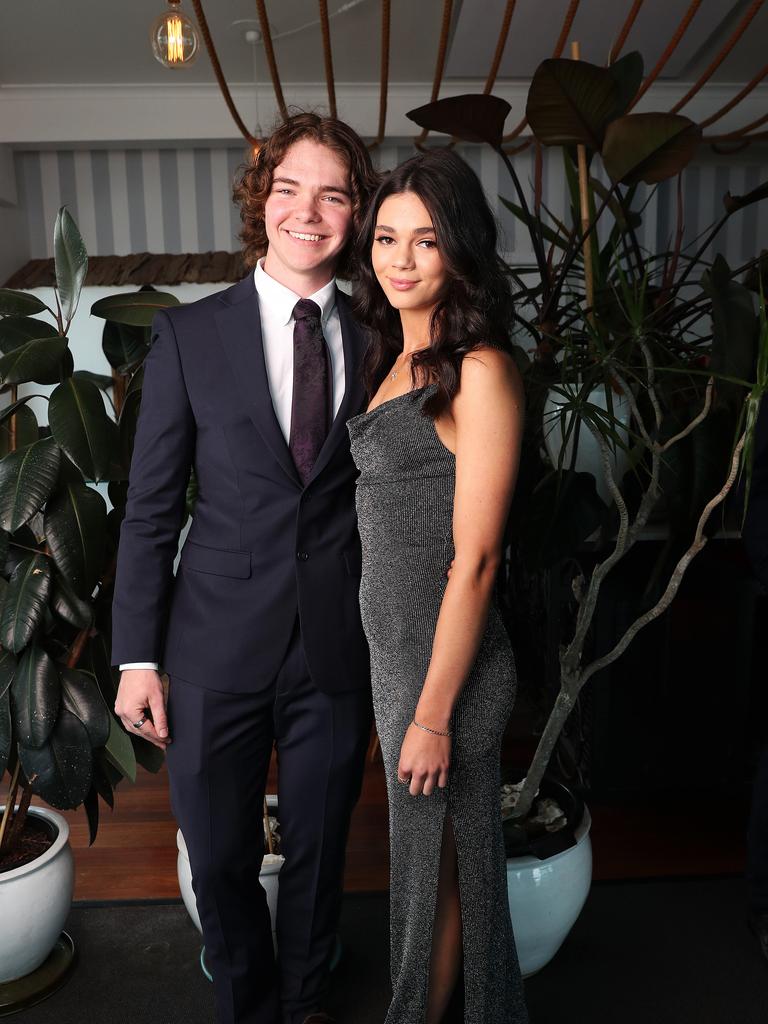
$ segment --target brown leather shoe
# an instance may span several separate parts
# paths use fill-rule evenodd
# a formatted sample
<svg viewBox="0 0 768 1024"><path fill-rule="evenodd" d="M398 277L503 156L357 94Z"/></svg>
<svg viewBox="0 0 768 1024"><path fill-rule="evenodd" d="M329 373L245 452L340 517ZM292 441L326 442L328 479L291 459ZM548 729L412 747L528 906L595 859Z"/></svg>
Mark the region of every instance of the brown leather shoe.
<svg viewBox="0 0 768 1024"><path fill-rule="evenodd" d="M314 1013L304 1019L304 1024L335 1024L335 1019L324 1013L318 1013Z"/></svg>

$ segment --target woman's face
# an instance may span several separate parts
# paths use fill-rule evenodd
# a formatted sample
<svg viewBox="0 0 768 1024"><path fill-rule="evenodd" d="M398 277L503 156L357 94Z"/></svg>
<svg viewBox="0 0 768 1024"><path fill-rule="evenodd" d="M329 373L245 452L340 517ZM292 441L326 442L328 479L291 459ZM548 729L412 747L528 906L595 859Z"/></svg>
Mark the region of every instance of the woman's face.
<svg viewBox="0 0 768 1024"><path fill-rule="evenodd" d="M377 214L372 251L372 264L374 272L390 304L400 311L431 310L442 297L448 276L437 245L432 220L422 200L412 192L388 196L382 203Z"/></svg>

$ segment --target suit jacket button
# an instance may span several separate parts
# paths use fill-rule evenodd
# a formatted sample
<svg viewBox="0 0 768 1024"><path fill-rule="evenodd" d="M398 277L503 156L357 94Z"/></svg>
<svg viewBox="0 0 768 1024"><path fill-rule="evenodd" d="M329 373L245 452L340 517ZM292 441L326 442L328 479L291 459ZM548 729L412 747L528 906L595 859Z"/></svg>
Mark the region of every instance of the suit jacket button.
<svg viewBox="0 0 768 1024"><path fill-rule="evenodd" d="M309 554L304 551L297 551L297 558L299 561L306 562L309 558Z"/></svg>

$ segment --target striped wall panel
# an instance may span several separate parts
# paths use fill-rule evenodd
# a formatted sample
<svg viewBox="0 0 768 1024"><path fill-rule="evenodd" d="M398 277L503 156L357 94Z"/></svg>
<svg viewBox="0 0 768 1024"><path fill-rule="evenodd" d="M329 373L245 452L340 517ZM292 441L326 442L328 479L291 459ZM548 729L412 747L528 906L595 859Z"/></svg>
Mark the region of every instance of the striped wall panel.
<svg viewBox="0 0 768 1024"><path fill-rule="evenodd" d="M231 181L247 153L240 147L227 148L24 151L15 154L20 204L27 214L31 257L52 256L52 229L57 209L66 203L79 225L89 252L94 255L123 255L133 252L197 252L238 249L239 214L231 201ZM726 161L705 154L687 170L684 180L684 222L688 241L700 234L722 211L721 200L727 190L740 195L768 179L768 154L755 148ZM505 252L511 260L531 258L526 233L498 200L499 193L511 198L514 190L506 170L488 147L462 146L457 149L479 175L500 224ZM639 187L638 202L648 202L640 239L641 245L653 251L666 246L674 233L677 214L676 183L666 182L656 188ZM768 203L762 203L730 222L717 247L734 266L768 245ZM555 215L563 218L569 204L560 151L549 150L544 153L543 177L545 202ZM378 167L387 169L414 154L411 146L384 145L373 152ZM515 168L527 189L533 177L533 150L514 156Z"/></svg>

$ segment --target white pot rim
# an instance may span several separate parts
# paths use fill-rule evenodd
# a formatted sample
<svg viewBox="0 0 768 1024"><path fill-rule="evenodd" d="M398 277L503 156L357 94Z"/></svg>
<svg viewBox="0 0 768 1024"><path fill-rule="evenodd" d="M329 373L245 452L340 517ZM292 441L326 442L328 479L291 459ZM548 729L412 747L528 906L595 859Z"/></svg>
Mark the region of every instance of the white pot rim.
<svg viewBox="0 0 768 1024"><path fill-rule="evenodd" d="M530 867L540 867L544 864L552 864L570 855L588 839L591 827L591 816L586 805L584 806L582 819L575 832L576 845L542 860L530 854L517 857L507 857L507 865L515 869L522 869Z"/></svg>
<svg viewBox="0 0 768 1024"><path fill-rule="evenodd" d="M30 805L28 814L43 819L53 825L59 831L53 843L44 853L28 863L7 871L0 873L0 887L5 882L9 882L43 869L48 863L56 858L69 841L70 830L68 822L61 814L48 808L37 805ZM4 810L4 805L0 805L0 815Z"/></svg>

